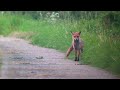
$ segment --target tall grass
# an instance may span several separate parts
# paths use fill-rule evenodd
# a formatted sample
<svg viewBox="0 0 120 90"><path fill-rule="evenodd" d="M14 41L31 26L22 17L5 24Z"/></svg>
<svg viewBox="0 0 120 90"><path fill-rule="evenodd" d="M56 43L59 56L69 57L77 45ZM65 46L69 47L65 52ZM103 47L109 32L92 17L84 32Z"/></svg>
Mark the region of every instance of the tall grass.
<svg viewBox="0 0 120 90"><path fill-rule="evenodd" d="M70 21L71 20L59 20L55 22L51 23L41 19L39 20L34 20L31 18L26 16L12 15L0 15L0 34L7 35L11 34L16 32L21 33L25 32L28 33L27 35L25 34L23 38L25 38L30 35L28 34L31 32L34 33L27 39L30 39L33 45L34 44L40 46L49 48L53 48L59 50L63 52L66 52L67 50L71 45L72 38L71 37L70 31L81 31L81 37L84 41L85 46L84 48L84 52L82 55L82 60L85 64L89 64L98 67L103 68L107 70L111 71L115 73L120 74L120 69L119 71L120 63L120 44L119 39L107 36L106 32L101 23L101 18L88 20L82 19L78 21L74 20ZM73 60L74 56L74 52L72 52L69 58Z"/></svg>

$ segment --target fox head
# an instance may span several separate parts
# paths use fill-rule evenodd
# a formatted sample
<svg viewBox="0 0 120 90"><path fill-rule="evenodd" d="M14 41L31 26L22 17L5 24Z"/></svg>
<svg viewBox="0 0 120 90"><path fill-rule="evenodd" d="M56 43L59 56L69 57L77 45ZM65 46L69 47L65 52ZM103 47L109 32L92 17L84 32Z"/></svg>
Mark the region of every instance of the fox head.
<svg viewBox="0 0 120 90"><path fill-rule="evenodd" d="M72 32L71 31L72 37L75 41L78 40L79 40L81 32L82 31L78 32Z"/></svg>

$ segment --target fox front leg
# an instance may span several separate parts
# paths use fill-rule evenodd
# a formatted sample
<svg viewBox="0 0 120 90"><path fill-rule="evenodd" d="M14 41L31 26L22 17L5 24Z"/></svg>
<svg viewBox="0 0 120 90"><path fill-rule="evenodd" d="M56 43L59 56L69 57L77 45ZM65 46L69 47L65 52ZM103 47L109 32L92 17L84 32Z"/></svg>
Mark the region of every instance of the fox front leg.
<svg viewBox="0 0 120 90"><path fill-rule="evenodd" d="M75 61L77 61L77 51L75 49Z"/></svg>
<svg viewBox="0 0 120 90"><path fill-rule="evenodd" d="M80 50L77 51L78 55L77 61L81 60L80 59Z"/></svg>

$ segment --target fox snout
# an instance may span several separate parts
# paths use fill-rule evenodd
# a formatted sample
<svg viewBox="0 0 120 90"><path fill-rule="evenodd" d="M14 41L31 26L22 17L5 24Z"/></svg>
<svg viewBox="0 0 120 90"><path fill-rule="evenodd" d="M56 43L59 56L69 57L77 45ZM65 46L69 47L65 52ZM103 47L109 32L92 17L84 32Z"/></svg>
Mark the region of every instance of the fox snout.
<svg viewBox="0 0 120 90"><path fill-rule="evenodd" d="M78 38L74 38L75 41L79 40L79 36Z"/></svg>

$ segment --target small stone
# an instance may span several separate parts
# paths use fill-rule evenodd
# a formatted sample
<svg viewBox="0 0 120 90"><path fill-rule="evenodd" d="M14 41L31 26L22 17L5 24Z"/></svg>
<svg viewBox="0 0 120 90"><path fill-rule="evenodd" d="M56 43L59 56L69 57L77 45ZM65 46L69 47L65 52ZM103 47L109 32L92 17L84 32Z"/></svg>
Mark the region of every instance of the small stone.
<svg viewBox="0 0 120 90"><path fill-rule="evenodd" d="M36 59L43 59L43 56L38 56L40 57L36 57Z"/></svg>
<svg viewBox="0 0 120 90"><path fill-rule="evenodd" d="M31 73L36 73L32 71L31 71Z"/></svg>
<svg viewBox="0 0 120 90"><path fill-rule="evenodd" d="M14 59L23 59L23 57L14 57Z"/></svg>

